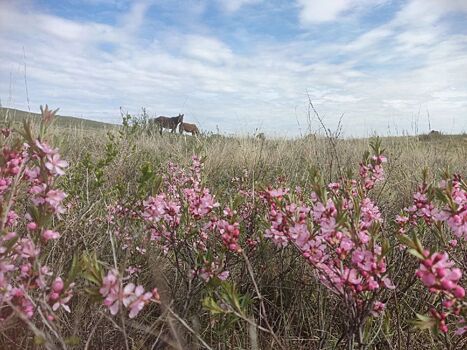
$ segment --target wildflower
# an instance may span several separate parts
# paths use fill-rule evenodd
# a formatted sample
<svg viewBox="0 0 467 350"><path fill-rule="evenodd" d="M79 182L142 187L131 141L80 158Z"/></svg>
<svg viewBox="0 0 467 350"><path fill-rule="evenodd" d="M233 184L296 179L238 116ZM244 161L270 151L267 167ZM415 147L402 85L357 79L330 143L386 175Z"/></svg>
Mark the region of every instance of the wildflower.
<svg viewBox="0 0 467 350"><path fill-rule="evenodd" d="M242 250L238 244L238 241L240 233L239 227L239 223L236 222L232 224L225 220L220 220L217 222L217 226L221 235L224 244L229 250L233 252L238 252Z"/></svg>
<svg viewBox="0 0 467 350"><path fill-rule="evenodd" d="M34 180L38 178L40 173L40 168L36 166L35 167L29 168L26 169L24 173L27 180L28 179L30 181Z"/></svg>
<svg viewBox="0 0 467 350"><path fill-rule="evenodd" d="M104 297L104 305L108 307L112 315L117 314L120 305L120 281L118 276L118 272L113 269L108 272L108 274L103 278L103 282L101 287L98 292Z"/></svg>
<svg viewBox="0 0 467 350"><path fill-rule="evenodd" d="M42 234L42 238L46 241L58 239L60 236L61 235L57 232L50 230L45 230Z"/></svg>
<svg viewBox="0 0 467 350"><path fill-rule="evenodd" d="M49 170L51 174L56 175L64 175L65 173L63 169L67 167L68 167L68 163L64 160L60 159L60 155L57 153L53 154L47 154L47 162L45 163L45 167Z"/></svg>
<svg viewBox="0 0 467 350"><path fill-rule="evenodd" d="M50 205L50 206L54 212L55 213L60 213L60 214L65 212L65 207L61 206L61 202L65 199L67 195L62 191L60 190L51 190L47 192L45 199L44 199L46 203Z"/></svg>
<svg viewBox="0 0 467 350"><path fill-rule="evenodd" d="M375 301L373 304L373 308L371 313L372 313L373 316L378 316L383 313L383 312L385 308L385 304L379 301Z"/></svg>
<svg viewBox="0 0 467 350"><path fill-rule="evenodd" d="M1 128L0 131L6 139L11 133L11 129L9 128Z"/></svg>
<svg viewBox="0 0 467 350"><path fill-rule="evenodd" d="M16 252L23 258L34 258L38 256L40 252L39 248L35 246L34 242L31 239L27 238L23 238L18 241L18 242L16 246Z"/></svg>
<svg viewBox="0 0 467 350"><path fill-rule="evenodd" d="M454 264L449 258L447 253L442 253L434 252L431 256L427 256L421 263L419 268L416 273L416 274L427 287L434 291L436 290L456 293L459 297L463 297L465 293L464 289L457 284L462 276L462 273L459 268L452 268Z"/></svg>
<svg viewBox="0 0 467 350"><path fill-rule="evenodd" d="M40 142L39 140L36 140L35 145L44 155L52 155L56 153L57 153L57 151L56 149L52 149L48 144L44 142Z"/></svg>
<svg viewBox="0 0 467 350"><path fill-rule="evenodd" d="M280 199L285 195L288 193L288 189L272 189L267 191L268 195L272 198L276 198Z"/></svg>
<svg viewBox="0 0 467 350"><path fill-rule="evenodd" d="M144 308L144 306L152 300L153 296L153 292L145 292L144 287L140 285L136 287L131 283L124 288L124 295L127 295L123 299L123 305L130 309L129 317L132 318L136 317L140 311Z"/></svg>

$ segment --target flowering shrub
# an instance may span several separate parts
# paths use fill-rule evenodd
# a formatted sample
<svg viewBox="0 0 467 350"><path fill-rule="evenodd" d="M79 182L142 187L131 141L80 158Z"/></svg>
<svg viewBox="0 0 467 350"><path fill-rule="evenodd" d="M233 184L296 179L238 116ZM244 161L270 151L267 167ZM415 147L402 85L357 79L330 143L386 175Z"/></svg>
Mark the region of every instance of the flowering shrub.
<svg viewBox="0 0 467 350"><path fill-rule="evenodd" d="M238 224L235 220L235 213L228 208L224 209L222 213L214 212L220 205L207 187L203 186L201 175L202 164L198 157L194 157L190 173L185 172L173 164L169 164L169 173L163 180L163 186L166 191L150 197L143 201L142 208L140 215L150 233L150 239L162 247L166 254L174 254L179 262L179 258L183 259L183 263L190 268L191 277L198 277L205 281L209 281L213 276L223 280L228 277L229 271L225 269L227 252L235 253L241 250L238 244L239 234Z"/></svg>
<svg viewBox="0 0 467 350"><path fill-rule="evenodd" d="M51 242L60 238L60 233L53 229L52 223L54 218L58 218L66 211L62 201L67 197L65 193L56 187L57 179L63 175L68 163L61 159L57 149L53 149L44 139L47 128L57 111L50 111L47 106L42 111L42 120L39 136L34 136L30 124L25 122L23 131L19 133L20 137L13 139L14 131L3 132L2 151L0 158L0 212L1 216L0 229L0 328L5 327L18 317L24 320L32 319L36 316L46 323L55 320L55 313L62 309L70 313L69 302L73 295L75 285L73 281L76 274L76 264L74 264L68 276L64 279L56 274L45 262L46 249Z"/></svg>
<svg viewBox="0 0 467 350"><path fill-rule="evenodd" d="M289 189L268 189L263 195L269 207L268 219L272 223L264 236L270 239L279 247L284 248L290 244L299 251L321 283L341 298L346 306L349 328L350 333L359 334L359 327L363 326L366 318L370 315L377 316L383 312L385 305L379 298L383 290L395 288L387 274L386 254L388 249L387 242L381 238L382 219L379 209L368 196L369 191L383 178L384 173L381 165L387 160L382 154L379 142L375 142L372 146L375 153L373 157L366 156L360 167L360 179L344 179L325 187L317 174L308 200L302 192L292 194Z"/></svg>
<svg viewBox="0 0 467 350"><path fill-rule="evenodd" d="M419 319L418 325L423 328L432 328L444 333L448 332L447 320L449 316L458 321L456 334L461 335L467 332L467 302L465 298L465 289L460 283L463 274L461 268L455 267L456 263L449 258L449 252L424 249L417 233L422 232L425 226L436 235L441 246L455 255L456 249L460 250L461 260L459 264L465 271L465 251L464 247L467 239L467 187L461 176L457 175L450 177L446 174L444 179L436 186L427 184L427 175L425 171L423 182L413 196L413 204L403 210L402 214L397 217L396 221L399 225L400 241L408 247L410 252L420 260L420 267L416 270L416 275L432 294L438 297L430 310L430 316L416 315Z"/></svg>

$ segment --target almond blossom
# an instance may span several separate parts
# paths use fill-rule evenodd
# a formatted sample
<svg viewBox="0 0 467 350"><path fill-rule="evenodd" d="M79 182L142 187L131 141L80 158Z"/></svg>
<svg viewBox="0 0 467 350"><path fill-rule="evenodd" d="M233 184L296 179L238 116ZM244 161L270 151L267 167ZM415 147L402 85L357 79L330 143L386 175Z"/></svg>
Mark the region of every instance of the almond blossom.
<svg viewBox="0 0 467 350"><path fill-rule="evenodd" d="M56 154L47 154L47 162L45 163L45 167L54 175L64 175L64 169L68 166L68 162L64 160L61 159L59 153L54 153Z"/></svg>
<svg viewBox="0 0 467 350"><path fill-rule="evenodd" d="M348 315L353 318L350 322L362 322L368 315L379 316L384 310L384 304L378 297L384 289L389 290L396 288L387 274L386 260L381 246L377 239L380 234L382 219L379 209L367 194L384 176L382 165L386 160L376 144L374 149L377 155L366 159L360 166L360 180L347 179L324 186L320 185L320 179L316 179L308 200L304 198L302 189L297 193L284 189L268 189L262 195L269 208L267 219L270 226L265 233L265 237L271 239L276 246L284 248L290 245L298 249L322 284L341 297L347 307Z"/></svg>
<svg viewBox="0 0 467 350"><path fill-rule="evenodd" d="M128 283L124 287L118 273L114 268L107 273L103 280L99 292L104 299L103 303L109 310L112 315L116 315L122 306L123 307L129 309L129 317L132 318L136 317L140 311L144 308L144 306L151 302L158 302L160 298L156 288L150 292L145 292L144 287L140 285L138 287L133 283Z"/></svg>
<svg viewBox="0 0 467 350"><path fill-rule="evenodd" d="M61 203L67 195L56 187L57 178L64 174L63 169L67 163L61 160L57 150L50 147L45 141L41 141L45 135L47 124L53 114L50 110L49 117L41 126L41 134L35 138L29 124L25 123L25 132L20 135L24 138L13 140L13 147L2 145L0 173L0 202L2 208L10 208L0 228L3 233L0 239L0 306L2 313L0 325L17 316L17 312L28 318L33 318L37 310L43 311L51 323L54 319L43 306L43 301L48 301L54 312L61 308L68 312L72 311L68 305L73 295L74 282L69 281L66 286L60 277L52 279L53 271L43 262L45 248L49 240L58 238L60 234L50 226L57 214L66 212ZM55 169L56 174L51 174L48 163L51 159L60 170ZM11 304L16 308L10 308Z"/></svg>

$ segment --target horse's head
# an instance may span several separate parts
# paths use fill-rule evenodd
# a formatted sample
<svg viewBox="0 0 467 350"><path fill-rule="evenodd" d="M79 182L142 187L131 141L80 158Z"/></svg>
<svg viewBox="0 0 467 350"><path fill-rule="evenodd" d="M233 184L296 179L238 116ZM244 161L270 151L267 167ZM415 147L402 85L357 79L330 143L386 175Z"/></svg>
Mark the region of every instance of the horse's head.
<svg viewBox="0 0 467 350"><path fill-rule="evenodd" d="M179 114L177 118L178 118L178 123L182 123L183 121L184 114Z"/></svg>

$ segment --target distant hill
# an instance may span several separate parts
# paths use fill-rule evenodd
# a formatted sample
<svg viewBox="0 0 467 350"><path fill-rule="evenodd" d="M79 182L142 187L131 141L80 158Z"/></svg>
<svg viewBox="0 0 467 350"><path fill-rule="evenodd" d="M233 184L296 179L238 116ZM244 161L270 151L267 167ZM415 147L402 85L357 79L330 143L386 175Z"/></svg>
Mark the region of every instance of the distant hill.
<svg viewBox="0 0 467 350"><path fill-rule="evenodd" d="M91 129L112 128L116 126L116 124L112 124L74 117L57 115L54 122L55 125L61 127L75 127ZM2 124L7 120L14 122L21 122L25 119L30 118L40 118L40 113L33 113L16 109L0 107L0 123Z"/></svg>

